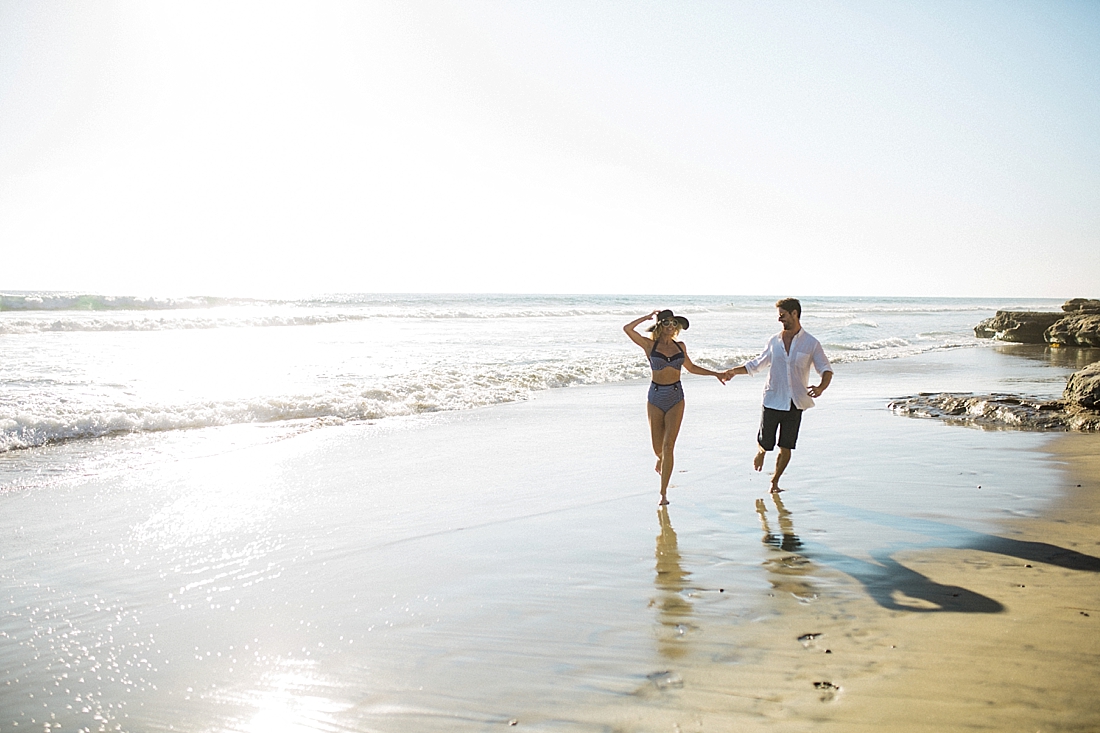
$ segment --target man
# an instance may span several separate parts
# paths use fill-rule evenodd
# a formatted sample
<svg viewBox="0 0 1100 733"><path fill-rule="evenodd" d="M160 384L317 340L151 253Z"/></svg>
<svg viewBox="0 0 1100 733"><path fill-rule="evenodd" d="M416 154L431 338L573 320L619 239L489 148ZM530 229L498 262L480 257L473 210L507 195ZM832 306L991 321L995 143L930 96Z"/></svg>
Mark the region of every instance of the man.
<svg viewBox="0 0 1100 733"><path fill-rule="evenodd" d="M779 450L771 483L771 493L780 493L779 481L791 458L791 451L795 448L803 411L815 405L813 398L819 397L831 383L833 371L819 341L801 328L800 319L802 310L799 300L785 297L776 303L782 331L771 338L760 355L743 365L726 371L723 376L727 379L740 374L752 375L766 367L770 367L764 391L762 416L757 440L758 450L753 462L756 471L762 471L766 453L775 448L777 430ZM821 378L820 384L809 387L809 372L811 364Z"/></svg>

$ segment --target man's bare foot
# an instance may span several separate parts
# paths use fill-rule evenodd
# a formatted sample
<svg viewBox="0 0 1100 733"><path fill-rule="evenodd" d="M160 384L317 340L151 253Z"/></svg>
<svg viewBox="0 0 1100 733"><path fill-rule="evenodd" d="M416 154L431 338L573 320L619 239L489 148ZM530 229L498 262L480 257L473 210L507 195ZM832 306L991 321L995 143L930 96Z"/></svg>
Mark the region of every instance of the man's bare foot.
<svg viewBox="0 0 1100 733"><path fill-rule="evenodd" d="M758 472L762 471L763 466L766 454L766 452L760 449L753 459L753 463L754 469Z"/></svg>
<svg viewBox="0 0 1100 733"><path fill-rule="evenodd" d="M780 488L777 482L773 482L771 486L770 493L777 494L784 491L784 489Z"/></svg>

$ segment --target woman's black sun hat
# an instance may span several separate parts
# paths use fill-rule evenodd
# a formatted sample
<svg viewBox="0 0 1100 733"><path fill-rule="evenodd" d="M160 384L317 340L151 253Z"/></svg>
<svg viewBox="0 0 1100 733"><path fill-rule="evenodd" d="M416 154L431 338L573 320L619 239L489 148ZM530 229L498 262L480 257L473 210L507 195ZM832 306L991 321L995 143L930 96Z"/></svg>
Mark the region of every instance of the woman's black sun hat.
<svg viewBox="0 0 1100 733"><path fill-rule="evenodd" d="M681 330L687 330L689 327L689 323L688 319L682 316L675 316L672 310L665 309L657 313L656 318L658 324L664 321L674 321L680 326Z"/></svg>

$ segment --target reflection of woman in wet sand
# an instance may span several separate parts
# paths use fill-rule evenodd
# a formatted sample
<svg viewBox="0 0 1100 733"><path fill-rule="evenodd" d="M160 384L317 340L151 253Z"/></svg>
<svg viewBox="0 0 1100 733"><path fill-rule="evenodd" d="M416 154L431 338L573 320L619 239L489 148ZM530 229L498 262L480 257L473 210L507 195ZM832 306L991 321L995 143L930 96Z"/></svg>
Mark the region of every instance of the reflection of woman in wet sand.
<svg viewBox="0 0 1100 733"><path fill-rule="evenodd" d="M686 579L692 574L682 568L676 533L670 522L667 508L662 506L658 511L661 530L656 543L656 572L655 585L662 594L659 604L659 620L663 627L672 632L671 637L673 641L680 639L684 623L690 615L692 609L691 605L682 593L686 586ZM682 655L685 650L676 644L669 642L669 634L664 634L664 642L660 644L660 652L666 656L673 657Z"/></svg>
<svg viewBox="0 0 1100 733"><path fill-rule="evenodd" d="M680 378L681 367L686 368L690 373L716 377L725 384L725 375L693 364L688 356L684 344L674 340L681 330L687 330L689 323L686 318L674 315L671 310L660 310L639 318L624 326L624 333L647 353L652 371L652 380L649 391L647 410L651 429L652 446L657 458L655 469L661 476L661 505L668 505L667 490L674 464L674 449L684 412L684 399ZM653 334L651 338L639 334L635 329L644 322L655 318L658 322L647 331Z"/></svg>

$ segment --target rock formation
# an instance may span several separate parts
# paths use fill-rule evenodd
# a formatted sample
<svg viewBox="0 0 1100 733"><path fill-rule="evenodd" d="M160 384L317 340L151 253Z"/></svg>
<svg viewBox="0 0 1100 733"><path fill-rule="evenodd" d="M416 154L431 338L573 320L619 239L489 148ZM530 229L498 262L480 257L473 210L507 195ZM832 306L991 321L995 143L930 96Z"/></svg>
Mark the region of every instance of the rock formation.
<svg viewBox="0 0 1100 733"><path fill-rule="evenodd" d="M1088 410L1100 411L1100 362L1091 365L1071 375L1063 394L1063 398L1066 403Z"/></svg>
<svg viewBox="0 0 1100 733"><path fill-rule="evenodd" d="M1063 311L1073 313L1100 314L1100 300L1094 299L1075 298L1065 302L1062 307Z"/></svg>
<svg viewBox="0 0 1100 733"><path fill-rule="evenodd" d="M1045 334L1048 328L1064 318L1066 314L1059 312L997 311L996 315L979 323L975 328L975 335L981 338L992 338L1002 341L1018 343L1045 343Z"/></svg>
<svg viewBox="0 0 1100 733"><path fill-rule="evenodd" d="M1061 312L998 311L993 318L985 319L975 327L975 335L981 338L992 338L1007 342L1040 344L1045 343L1066 346L1100 347L1100 300L1077 298L1066 301Z"/></svg>
<svg viewBox="0 0 1100 733"><path fill-rule="evenodd" d="M933 417L957 424L967 424L990 428L1008 428L1037 430L1100 432L1100 361L1071 375L1061 399L1052 401L1012 394L924 393L891 401L887 406L897 414L917 417Z"/></svg>
<svg viewBox="0 0 1100 733"><path fill-rule="evenodd" d="M1093 314L1087 313L1076 313L1067 316L1052 324L1045 332L1044 338L1047 343L1065 346L1094 347L1100 347L1100 313Z"/></svg>
<svg viewBox="0 0 1100 733"><path fill-rule="evenodd" d="M954 424L962 424L990 428L1050 431L1071 431L1100 432L1100 412L1076 408L1062 401L1043 401L1033 398L1007 394L995 394L975 395L971 393L923 393L919 395L892 400L887 406L899 415L939 418Z"/></svg>

